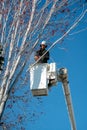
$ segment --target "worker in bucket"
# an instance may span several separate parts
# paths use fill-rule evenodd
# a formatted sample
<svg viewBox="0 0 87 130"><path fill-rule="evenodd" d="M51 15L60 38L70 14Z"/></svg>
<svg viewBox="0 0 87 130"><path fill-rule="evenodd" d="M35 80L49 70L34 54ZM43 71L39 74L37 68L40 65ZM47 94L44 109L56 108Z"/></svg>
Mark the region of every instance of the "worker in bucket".
<svg viewBox="0 0 87 130"><path fill-rule="evenodd" d="M42 41L40 45L40 49L36 51L34 58L36 62L38 60L38 63L47 63L47 61L49 60L49 51L46 50L47 45L46 45L46 41ZM42 58L39 60L40 57ZM46 53L46 54L45 53ZM45 54L45 55L44 55Z"/></svg>

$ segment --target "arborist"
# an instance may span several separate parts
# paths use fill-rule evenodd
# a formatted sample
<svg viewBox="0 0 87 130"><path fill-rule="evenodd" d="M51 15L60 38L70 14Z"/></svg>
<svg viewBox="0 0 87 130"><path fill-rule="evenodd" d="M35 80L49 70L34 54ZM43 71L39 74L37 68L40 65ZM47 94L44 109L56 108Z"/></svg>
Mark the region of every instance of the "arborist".
<svg viewBox="0 0 87 130"><path fill-rule="evenodd" d="M46 50L47 47L47 45L46 45L46 41L42 41L40 45L40 49L35 52L35 55L34 58L36 62L38 60L38 63L47 63L48 60L49 60L49 51ZM41 57L40 61L39 59ZM47 51L47 52L46 52ZM46 53L46 54L45 53ZM45 55L44 54L45 54ZM43 55L43 56L42 55ZM41 56L42 56L42 57Z"/></svg>

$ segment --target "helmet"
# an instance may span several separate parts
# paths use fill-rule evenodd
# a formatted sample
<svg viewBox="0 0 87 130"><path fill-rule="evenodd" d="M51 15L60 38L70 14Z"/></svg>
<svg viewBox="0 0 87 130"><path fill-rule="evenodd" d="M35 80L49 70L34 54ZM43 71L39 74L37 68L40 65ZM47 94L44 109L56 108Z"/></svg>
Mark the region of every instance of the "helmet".
<svg viewBox="0 0 87 130"><path fill-rule="evenodd" d="M47 41L42 41L40 45L41 47L41 45L45 45L45 47L47 47L46 42Z"/></svg>

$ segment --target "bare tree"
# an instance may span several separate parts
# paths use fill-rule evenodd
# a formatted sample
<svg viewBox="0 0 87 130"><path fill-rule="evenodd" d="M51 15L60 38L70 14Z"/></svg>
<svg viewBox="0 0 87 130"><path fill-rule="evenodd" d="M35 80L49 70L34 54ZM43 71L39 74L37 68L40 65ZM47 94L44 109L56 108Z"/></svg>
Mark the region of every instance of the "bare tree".
<svg viewBox="0 0 87 130"><path fill-rule="evenodd" d="M87 12L86 5L86 1L76 0L44 0L0 0L0 43L3 47L4 51L5 62L3 70L0 76L0 124L3 129L9 129L15 126L19 128L17 122L21 122L26 118L27 118L25 111L25 107L28 103L29 107L28 106L29 112L28 113L29 115L28 120L33 120L37 115L38 118L38 114L36 115L36 111L30 112L31 111L30 102L33 109L34 105L32 102L32 96L29 90L29 67L32 61L32 56L35 50L39 47L39 43L44 39L48 42L49 50L58 43L62 43L61 42L69 33L82 19L86 13ZM21 114L20 112L14 116L17 111L18 113L18 111L17 107L22 110ZM21 130L24 129L21 125L20 127ZM39 101L40 103L40 97L39 99L38 97L37 102ZM13 117L16 121L12 121ZM24 106L22 105L18 105L20 104L24 104Z"/></svg>

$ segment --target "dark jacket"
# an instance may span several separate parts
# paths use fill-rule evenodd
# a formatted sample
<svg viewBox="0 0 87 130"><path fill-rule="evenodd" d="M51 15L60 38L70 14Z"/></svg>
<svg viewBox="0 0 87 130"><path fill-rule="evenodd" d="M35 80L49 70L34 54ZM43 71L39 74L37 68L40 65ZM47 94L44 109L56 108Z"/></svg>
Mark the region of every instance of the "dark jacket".
<svg viewBox="0 0 87 130"><path fill-rule="evenodd" d="M49 59L49 52L47 52L39 61L39 63L47 63L47 62ZM41 50L36 51L35 56L40 56L40 57L48 50L44 49L39 49Z"/></svg>

